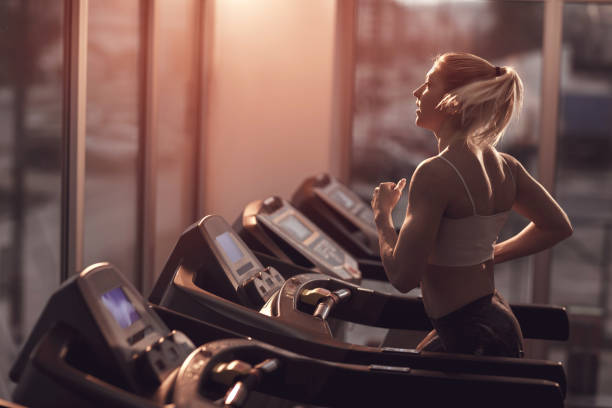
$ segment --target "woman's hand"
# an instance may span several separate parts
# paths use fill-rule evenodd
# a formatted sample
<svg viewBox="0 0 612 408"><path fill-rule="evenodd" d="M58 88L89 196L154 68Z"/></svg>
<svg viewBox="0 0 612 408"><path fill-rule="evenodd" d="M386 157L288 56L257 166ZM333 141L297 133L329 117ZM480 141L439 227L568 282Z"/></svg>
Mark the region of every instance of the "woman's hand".
<svg viewBox="0 0 612 408"><path fill-rule="evenodd" d="M371 204L374 214L375 220L381 217L388 217L391 212L398 202L401 196L403 190L406 185L406 179L402 178L398 183L388 182L384 182L374 189Z"/></svg>

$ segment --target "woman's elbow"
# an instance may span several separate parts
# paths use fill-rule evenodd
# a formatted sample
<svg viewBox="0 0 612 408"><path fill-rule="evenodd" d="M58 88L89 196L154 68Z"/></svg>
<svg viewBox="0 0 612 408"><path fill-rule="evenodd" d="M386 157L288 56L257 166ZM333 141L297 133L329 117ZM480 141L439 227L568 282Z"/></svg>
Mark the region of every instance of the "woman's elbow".
<svg viewBox="0 0 612 408"><path fill-rule="evenodd" d="M568 217L566 216L563 223L558 227L559 241L565 240L566 239L570 237L573 233L573 227Z"/></svg>
<svg viewBox="0 0 612 408"><path fill-rule="evenodd" d="M554 224L541 228L542 230L547 232L553 245L562 241L570 237L573 233L573 227L569 219L565 217L563 220L560 220Z"/></svg>
<svg viewBox="0 0 612 408"><path fill-rule="evenodd" d="M419 286L420 280L413 277L405 277L402 279L398 279L390 284L401 293L408 293L413 289Z"/></svg>
<svg viewBox="0 0 612 408"><path fill-rule="evenodd" d="M398 291L403 294L405 294L409 292L416 286L410 285L393 285L394 288Z"/></svg>
<svg viewBox="0 0 612 408"><path fill-rule="evenodd" d="M399 283L392 283L392 286L401 293L403 294L407 293L412 289L411 285L406 284L397 282Z"/></svg>
<svg viewBox="0 0 612 408"><path fill-rule="evenodd" d="M573 233L573 226L568 222L566 223L555 227L550 229L549 232L552 246L557 244L561 242L570 237Z"/></svg>
<svg viewBox="0 0 612 408"><path fill-rule="evenodd" d="M573 233L573 228L572 224L571 224L568 219L567 223L564 228L562 234L562 240L569 238Z"/></svg>

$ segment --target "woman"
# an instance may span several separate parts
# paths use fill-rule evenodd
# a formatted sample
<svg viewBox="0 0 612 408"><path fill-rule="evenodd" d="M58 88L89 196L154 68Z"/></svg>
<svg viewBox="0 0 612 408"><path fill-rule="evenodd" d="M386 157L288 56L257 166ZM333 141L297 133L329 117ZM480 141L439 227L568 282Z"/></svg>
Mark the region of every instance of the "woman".
<svg viewBox="0 0 612 408"><path fill-rule="evenodd" d="M572 234L572 227L566 214L548 193L515 158L495 149L514 112L520 109L523 90L522 83L516 71L510 67L496 67L480 57L465 53L449 53L439 56L426 76L425 82L413 92L417 100L416 124L433 132L437 140L439 154L423 161L414 172L410 183L406 216L398 234L393 226L391 213L402 193L407 181L381 183L374 191L372 202L379 237L380 253L388 279L400 292L407 292L420 285L426 311L434 328L416 348L421 350L518 357L523 356L523 339L519 324L508 305L496 291L494 283L494 264L529 255L550 247ZM520 233L501 243L495 242L512 209L531 221Z"/></svg>

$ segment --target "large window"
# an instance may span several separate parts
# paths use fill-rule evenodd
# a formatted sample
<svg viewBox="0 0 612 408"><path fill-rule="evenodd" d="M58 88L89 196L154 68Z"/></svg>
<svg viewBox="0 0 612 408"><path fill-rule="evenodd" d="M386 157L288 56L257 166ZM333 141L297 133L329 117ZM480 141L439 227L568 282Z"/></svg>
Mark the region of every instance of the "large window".
<svg viewBox="0 0 612 408"><path fill-rule="evenodd" d="M525 83L525 104L519 120L511 125L498 149L514 155L551 190L574 224L574 235L553 249L550 265L545 254L533 262L531 257L496 267L496 284L511 302L530 302L533 298L546 299L551 303L566 306L570 319L570 338L568 342L528 343L546 349L540 356L563 361L568 379L568 406L608 406L612 392L612 301L611 253L612 249L612 17L612 3L603 1L532 1L358 0L351 176L351 186L368 201L377 182L409 177L420 160L437 153L433 135L414 126L414 98L411 91L417 87L437 54L447 51L466 51L476 53L499 65L513 65ZM502 233L501 239L519 231L528 222L515 215ZM397 224L402 220L406 205L400 203L393 216ZM561 78L558 84L550 81L558 72ZM550 277L542 287L541 275Z"/></svg>
<svg viewBox="0 0 612 408"><path fill-rule="evenodd" d="M64 26L62 2L48 2L44 0L0 1L0 164L0 397L8 397L13 386L8 379L8 372L15 358L19 345L28 334L52 291L58 287L60 276L60 230L62 123L63 30Z"/></svg>
<svg viewBox="0 0 612 408"><path fill-rule="evenodd" d="M86 166L86 180L84 236L84 264L88 265L95 262L110 261L136 284L136 246L139 136L139 81L140 19L139 2L114 0L95 0L89 2L88 47Z"/></svg>
<svg viewBox="0 0 612 408"><path fill-rule="evenodd" d="M415 126L415 99L412 93L422 83L436 56L447 51L473 52L498 64L514 66L522 77L526 89L524 105L520 121L511 124L498 148L519 158L531 172L536 172L539 139L538 132L540 109L540 82L542 59L542 26L543 4L538 2L437 1L433 2L359 0L358 7L351 175L351 187L369 202L373 188L380 182L409 178L417 165L426 158L437 154L437 145L432 133ZM500 265L496 271L496 284L510 301L528 301L531 295L530 291L531 271L529 262L525 259ZM502 233L502 238L519 231L527 222L514 214ZM405 213L407 193L393 212L394 223L400 226Z"/></svg>
<svg viewBox="0 0 612 408"><path fill-rule="evenodd" d="M180 234L195 218L197 132L199 92L196 69L199 56L201 9L197 0L124 1L120 0L59 1L37 0L2 0L0 6L0 236L0 398L10 399L14 385L7 377L22 342L26 339L51 293L59 287L61 279L94 262L110 261L145 294ZM147 242L158 244L144 247L144 208L153 199L156 213L147 215L153 225ZM82 230L82 254L69 243L67 237L75 241ZM143 150L156 152L146 164ZM85 169L79 165L83 150L85 154ZM146 97L154 94L158 96L157 101ZM78 75L86 68L87 76Z"/></svg>
<svg viewBox="0 0 612 408"><path fill-rule="evenodd" d="M158 36L157 59L157 124L156 131L158 143L157 154L157 193L155 263L154 278L160 273L179 236L191 223L195 222L195 174L194 170L198 149L196 134L199 117L197 113L198 79L199 72L196 72L194 49L199 44L197 40L197 20L199 9L196 0L177 1L173 0L158 1L158 32L164 34Z"/></svg>
<svg viewBox="0 0 612 408"><path fill-rule="evenodd" d="M609 298L612 291L611 271L612 229L612 76L612 4L565 4L563 12L563 40L562 47L555 193L574 225L574 235L554 249L551 272L551 302L568 306L573 330L569 348L562 357L567 361L570 379L576 391L587 393L595 392L612 394L610 379L612 375L612 304ZM575 373L582 367L583 373Z"/></svg>

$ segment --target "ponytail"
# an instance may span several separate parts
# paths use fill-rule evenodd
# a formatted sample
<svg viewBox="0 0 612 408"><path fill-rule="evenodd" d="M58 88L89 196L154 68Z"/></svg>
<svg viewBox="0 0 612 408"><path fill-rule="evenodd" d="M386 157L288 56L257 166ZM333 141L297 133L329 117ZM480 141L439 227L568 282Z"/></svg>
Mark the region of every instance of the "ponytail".
<svg viewBox="0 0 612 408"><path fill-rule="evenodd" d="M436 108L453 115L460 115L461 127L466 131L468 140L477 145L488 144L494 146L498 143L506 129L514 112L519 112L522 104L523 94L523 84L517 72L511 66L496 67L485 60L472 54L458 53L448 53L436 58L436 64L447 86L448 91Z"/></svg>

